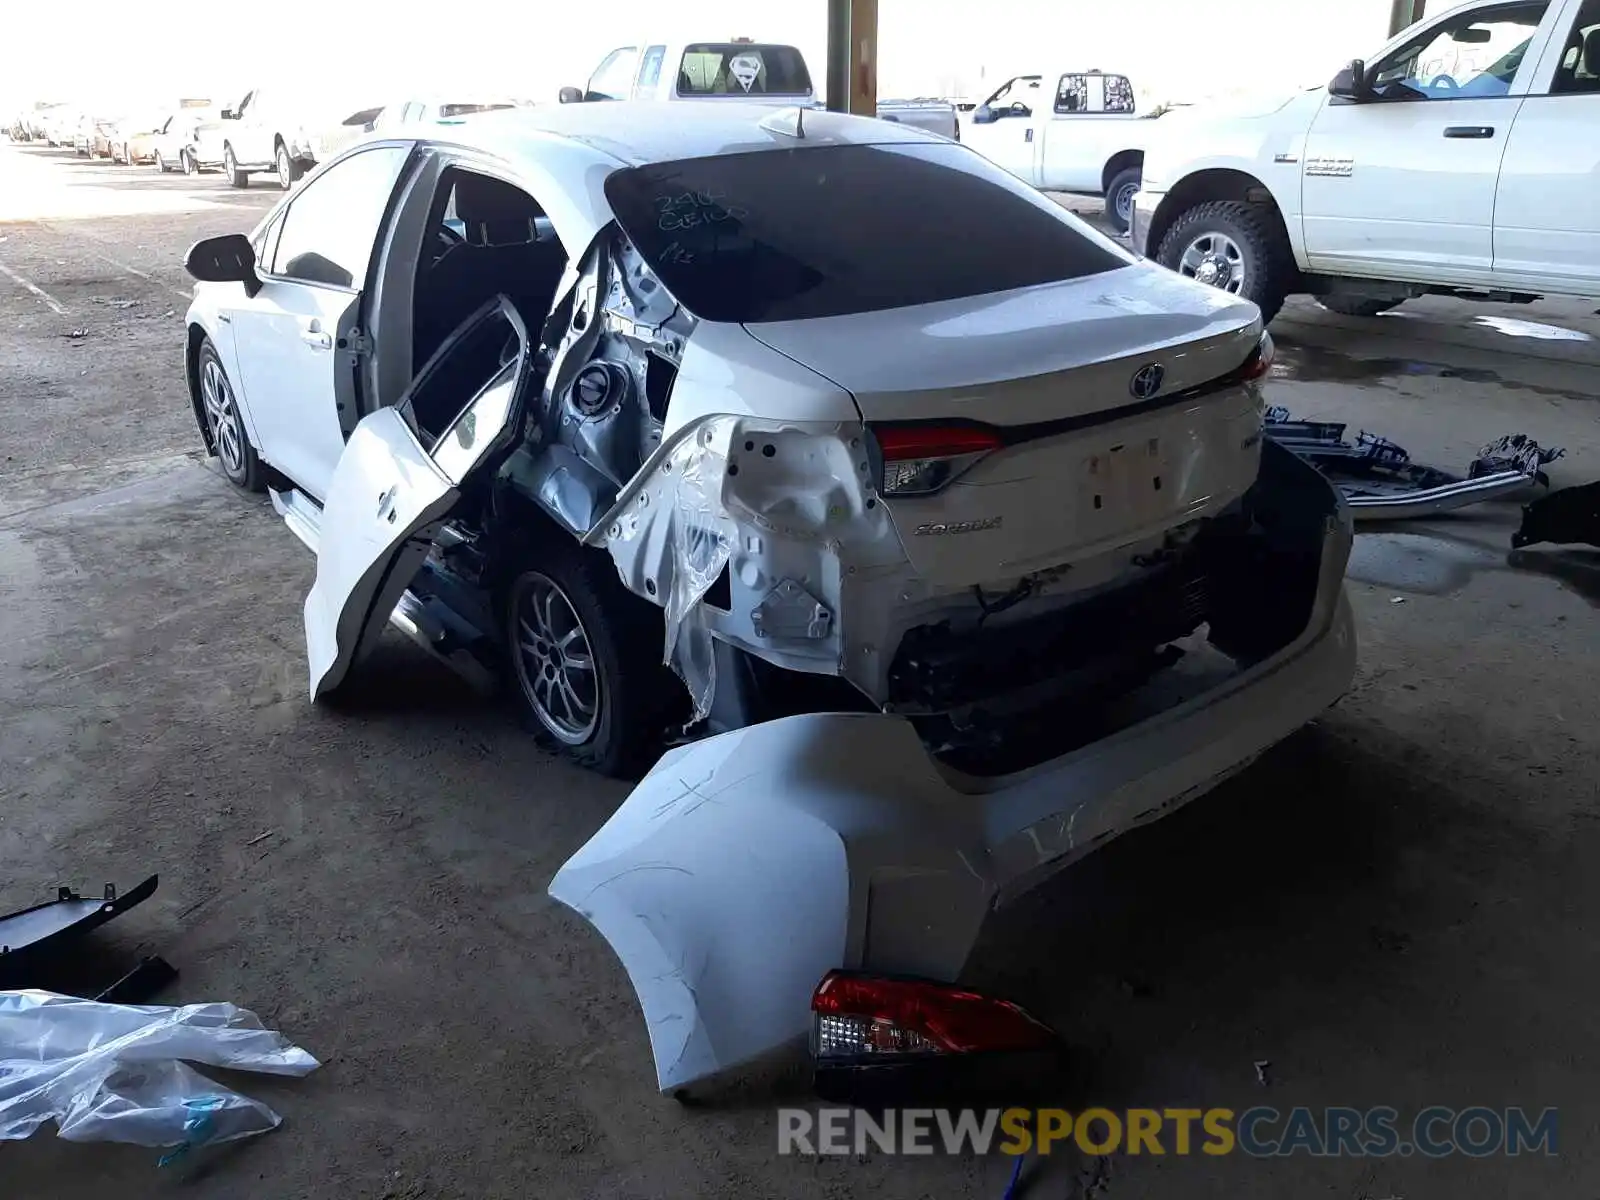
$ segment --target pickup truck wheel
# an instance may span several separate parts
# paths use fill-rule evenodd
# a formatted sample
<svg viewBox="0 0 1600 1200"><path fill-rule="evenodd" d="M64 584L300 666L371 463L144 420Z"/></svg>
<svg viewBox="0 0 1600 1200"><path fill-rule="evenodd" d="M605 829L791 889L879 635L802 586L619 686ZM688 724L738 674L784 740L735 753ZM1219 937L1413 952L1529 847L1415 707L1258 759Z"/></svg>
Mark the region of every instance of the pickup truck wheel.
<svg viewBox="0 0 1600 1200"><path fill-rule="evenodd" d="M1214 201L1198 205L1178 217L1161 241L1156 257L1161 264L1181 274L1256 303L1265 322L1270 322L1283 306L1294 271L1292 253L1281 230L1275 227L1273 214L1261 206L1232 201Z"/></svg>
<svg viewBox="0 0 1600 1200"><path fill-rule="evenodd" d="M549 748L598 773L617 778L635 777L661 752L672 681L663 665L660 611L624 589L611 562L604 555L550 539L526 551L528 565L511 579L503 600L505 638L517 697L530 730Z"/></svg>
<svg viewBox="0 0 1600 1200"><path fill-rule="evenodd" d="M200 410L204 423L203 432L210 449L215 453L226 477L236 486L248 492L265 491L266 479L264 467L246 433L234 394L224 368L212 342L207 338L201 342L198 360Z"/></svg>
<svg viewBox="0 0 1600 1200"><path fill-rule="evenodd" d="M1403 298L1389 300L1349 296L1330 295L1318 298L1318 303L1323 307L1333 312L1354 317L1374 317L1397 307L1403 302Z"/></svg>
<svg viewBox="0 0 1600 1200"><path fill-rule="evenodd" d="M224 169L229 181L230 186L241 189L249 187L249 174L239 169L233 149L230 145L225 147L224 160Z"/></svg>
<svg viewBox="0 0 1600 1200"><path fill-rule="evenodd" d="M1108 223L1117 234L1125 234L1132 224L1134 198L1141 185L1142 169L1138 167L1129 167L1118 173L1113 179L1106 193L1105 216Z"/></svg>

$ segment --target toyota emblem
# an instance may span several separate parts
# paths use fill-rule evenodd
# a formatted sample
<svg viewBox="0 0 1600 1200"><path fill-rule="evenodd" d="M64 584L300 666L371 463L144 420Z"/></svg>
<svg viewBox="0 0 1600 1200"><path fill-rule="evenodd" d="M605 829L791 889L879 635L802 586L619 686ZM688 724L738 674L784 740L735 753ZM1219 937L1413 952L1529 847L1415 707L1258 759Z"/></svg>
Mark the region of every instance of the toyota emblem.
<svg viewBox="0 0 1600 1200"><path fill-rule="evenodd" d="M1153 398L1160 392L1164 379L1164 366L1153 363L1145 366L1135 373L1130 382L1130 392L1136 399L1145 400Z"/></svg>

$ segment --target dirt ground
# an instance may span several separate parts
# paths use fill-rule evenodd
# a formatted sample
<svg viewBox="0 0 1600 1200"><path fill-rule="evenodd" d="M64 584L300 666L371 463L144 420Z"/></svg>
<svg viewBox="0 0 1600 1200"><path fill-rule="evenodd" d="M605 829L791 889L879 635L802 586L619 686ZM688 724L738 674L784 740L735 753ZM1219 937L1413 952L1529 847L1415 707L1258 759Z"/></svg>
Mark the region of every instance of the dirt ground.
<svg viewBox="0 0 1600 1200"><path fill-rule="evenodd" d="M181 378L184 248L199 236L248 228L279 193L79 161L58 152L0 145L0 909L161 873L160 892L98 938L109 955L162 954L183 972L168 1000L229 1000L254 1009L325 1062L304 1081L239 1081L285 1115L280 1131L158 1171L152 1151L38 1138L4 1148L0 1195L18 1200L159 1196L419 1200L423 1197L1000 1197L1010 1161L778 1158L775 1115L765 1102L687 1109L656 1095L644 1026L625 976L597 935L545 896L546 882L626 792L546 758L506 718L394 636L337 711L308 704L300 613L314 563L262 500L236 494L203 458ZM1083 1078L1071 1106L1515 1105L1561 1109L1558 1157L1483 1160L1117 1157L1100 1176L1066 1153L1045 1162L1024 1195L1164 1199L1594 1196L1600 1189L1594 1090L1600 962L1592 926L1600 899L1598 554L1542 550L1506 557L1514 512L1499 510L1360 537L1349 582L1362 637L1360 681L1340 707L1210 797L1090 858L992 924L972 971L1058 1026L1079 1050ZM1559 484L1600 476L1600 322L1589 303L1500 308L1427 300L1375 321L1349 321L1296 301L1274 326L1282 357L1270 393L1302 415L1347 419L1458 469L1486 440L1519 429L1570 452L1552 471Z"/></svg>

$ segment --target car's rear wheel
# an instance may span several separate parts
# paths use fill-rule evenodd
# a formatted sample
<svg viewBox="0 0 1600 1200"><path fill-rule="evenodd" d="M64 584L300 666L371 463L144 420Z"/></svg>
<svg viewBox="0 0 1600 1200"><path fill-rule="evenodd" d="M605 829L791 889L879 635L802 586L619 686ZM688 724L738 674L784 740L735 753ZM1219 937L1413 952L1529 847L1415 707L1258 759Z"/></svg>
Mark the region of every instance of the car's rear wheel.
<svg viewBox="0 0 1600 1200"><path fill-rule="evenodd" d="M1273 211L1261 205L1232 201L1214 201L1200 204L1179 216L1167 231L1156 254L1157 261L1180 274L1254 302L1262 311L1263 321L1270 322L1281 309L1295 273L1291 249Z"/></svg>
<svg viewBox="0 0 1600 1200"><path fill-rule="evenodd" d="M168 173L171 169L169 164L167 164L162 153L157 149L154 158L154 165L159 173Z"/></svg>
<svg viewBox="0 0 1600 1200"><path fill-rule="evenodd" d="M1129 167L1118 173L1112 180L1105 197L1106 204L1105 215L1107 222L1116 233L1121 234L1128 232L1132 222L1134 198L1141 185L1142 169L1138 167Z"/></svg>
<svg viewBox="0 0 1600 1200"><path fill-rule="evenodd" d="M185 150L180 153L182 168L185 175L194 175L198 173L199 167L196 159L192 152Z"/></svg>
<svg viewBox="0 0 1600 1200"><path fill-rule="evenodd" d="M225 148L224 159L224 169L229 181L230 186L237 188L247 188L249 184L249 174L239 168L232 146L228 144Z"/></svg>
<svg viewBox="0 0 1600 1200"><path fill-rule="evenodd" d="M266 485L265 469L247 435L231 383L212 342L207 338L201 342L198 361L200 405L204 433L208 446L217 457L226 477L240 489L251 492L262 492Z"/></svg>
<svg viewBox="0 0 1600 1200"><path fill-rule="evenodd" d="M1318 303L1323 307L1333 312L1354 317L1375 317L1397 307L1404 302L1403 298L1397 299L1383 299L1344 295L1318 296Z"/></svg>
<svg viewBox="0 0 1600 1200"><path fill-rule="evenodd" d="M292 158L286 146L280 142L277 149L276 164L279 186L287 192L303 174L302 166Z"/></svg>
<svg viewBox="0 0 1600 1200"><path fill-rule="evenodd" d="M660 751L676 683L662 663L661 611L625 590L607 556L551 539L524 557L525 565L511 579L503 595L504 636L517 700L529 727L546 746L601 774L624 778L638 775Z"/></svg>

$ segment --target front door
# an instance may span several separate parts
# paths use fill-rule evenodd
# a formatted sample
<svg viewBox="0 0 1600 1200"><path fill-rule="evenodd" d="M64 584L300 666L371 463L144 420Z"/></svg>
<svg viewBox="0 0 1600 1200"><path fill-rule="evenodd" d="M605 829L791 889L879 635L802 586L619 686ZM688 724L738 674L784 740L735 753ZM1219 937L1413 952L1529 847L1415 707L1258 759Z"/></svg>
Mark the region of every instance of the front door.
<svg viewBox="0 0 1600 1200"><path fill-rule="evenodd" d="M1465 284L1486 283L1492 270L1495 196L1501 161L1533 64L1524 61L1551 0L1518 0L1441 18L1368 68L1373 97L1356 103L1330 96L1313 122L1302 157L1302 218L1308 265L1312 270L1403 279L1413 276Z"/></svg>
<svg viewBox="0 0 1600 1200"><path fill-rule="evenodd" d="M316 580L304 606L311 698L315 700L335 689L380 633L430 549L439 525L459 501L461 484L516 432L530 377L527 331L510 302L499 298L467 320L438 353L398 406L377 409L359 422L332 475L320 520ZM478 371L476 390L463 397L457 414L436 435L419 427L412 400L441 378L456 388Z"/></svg>
<svg viewBox="0 0 1600 1200"><path fill-rule="evenodd" d="M1010 80L977 108L963 133L963 142L1003 169L1036 187L1039 181L1036 166L1040 125L1050 98L1044 90L1041 76L1022 76Z"/></svg>
<svg viewBox="0 0 1600 1200"><path fill-rule="evenodd" d="M246 405L262 457L319 502L324 500L345 443L340 409L355 412L357 360L346 340L359 321L361 297L384 212L409 153L410 145L382 145L351 155L315 178L289 201L269 261L257 264L264 285L255 297L243 300L233 315L234 343Z"/></svg>

